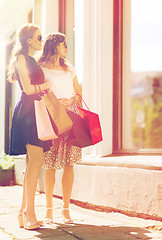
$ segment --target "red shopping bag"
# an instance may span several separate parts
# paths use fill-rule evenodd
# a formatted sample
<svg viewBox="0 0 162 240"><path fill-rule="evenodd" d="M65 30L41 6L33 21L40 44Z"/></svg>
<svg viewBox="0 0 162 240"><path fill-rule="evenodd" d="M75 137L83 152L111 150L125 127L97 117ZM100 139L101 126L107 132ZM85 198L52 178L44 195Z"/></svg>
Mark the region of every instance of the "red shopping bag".
<svg viewBox="0 0 162 240"><path fill-rule="evenodd" d="M67 111L67 113L71 119L73 123L73 124L72 128L68 134L69 135L64 136L64 141L69 144L73 146L76 146L82 148L92 145L93 145L90 132L89 125L87 117L82 118L81 116L71 111Z"/></svg>
<svg viewBox="0 0 162 240"><path fill-rule="evenodd" d="M34 102L35 108L35 112L36 122L38 137L40 140L45 141L57 138L59 137L55 134L49 115L44 102L42 99L39 101L35 100Z"/></svg>
<svg viewBox="0 0 162 240"><path fill-rule="evenodd" d="M87 117L89 121L89 127L92 141L93 145L97 143L102 141L103 140L101 126L99 118L99 115L93 112L91 112L89 108L83 99L79 94L76 94L80 97L81 101L83 101L88 110L86 110L80 107L78 107L80 113Z"/></svg>
<svg viewBox="0 0 162 240"><path fill-rule="evenodd" d="M102 135L101 127L99 117L99 115L93 112L92 112L89 110L84 109L80 107L78 107L79 111L83 113L84 113L84 117L85 117L88 119L88 123L91 137L92 141L92 145L96 145L95 144L102 141L103 140Z"/></svg>
<svg viewBox="0 0 162 240"><path fill-rule="evenodd" d="M80 115L70 111L67 111L67 112L73 123L72 129L69 135L70 135L68 139L65 141L69 144L83 148L91 145L95 145L95 144L100 142L103 140L102 135L101 127L99 118L98 114L95 113L90 111L88 107L87 106L88 110L86 110L80 107L78 107L78 109L80 113Z"/></svg>

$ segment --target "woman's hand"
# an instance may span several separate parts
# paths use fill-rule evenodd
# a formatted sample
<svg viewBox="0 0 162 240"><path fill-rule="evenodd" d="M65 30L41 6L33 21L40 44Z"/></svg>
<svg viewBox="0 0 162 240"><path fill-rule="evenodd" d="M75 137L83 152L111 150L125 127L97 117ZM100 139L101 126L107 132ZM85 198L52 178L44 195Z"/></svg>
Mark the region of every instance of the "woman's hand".
<svg viewBox="0 0 162 240"><path fill-rule="evenodd" d="M78 95L82 96L82 89L79 83L78 82L76 75L73 80L73 86L76 93L76 94L80 94ZM82 102L79 96L77 95L75 95L75 102L77 106L81 107L82 106Z"/></svg>
<svg viewBox="0 0 162 240"><path fill-rule="evenodd" d="M52 87L52 86L51 82L50 82L46 80L45 79L45 83L48 85L45 85L49 88L47 89L51 89Z"/></svg>
<svg viewBox="0 0 162 240"><path fill-rule="evenodd" d="M63 98L59 99L60 103L62 104L65 109L73 105L74 99L73 97L69 99L65 98Z"/></svg>
<svg viewBox="0 0 162 240"><path fill-rule="evenodd" d="M40 91L44 93L46 93L46 91L49 91L51 86L50 87L50 83L48 82L44 82L46 83L40 84Z"/></svg>

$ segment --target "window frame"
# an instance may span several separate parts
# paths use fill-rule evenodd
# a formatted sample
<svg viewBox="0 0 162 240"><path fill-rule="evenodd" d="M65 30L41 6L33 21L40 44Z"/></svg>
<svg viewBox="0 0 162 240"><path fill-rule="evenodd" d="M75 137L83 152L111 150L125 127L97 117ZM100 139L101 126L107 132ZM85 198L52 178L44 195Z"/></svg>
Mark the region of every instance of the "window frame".
<svg viewBox="0 0 162 240"><path fill-rule="evenodd" d="M123 12L125 2L122 0L114 0L113 3L113 141L112 139L113 143L112 155L120 155L118 154L128 155L132 154L133 155L162 155L162 149L124 149L123 146L123 134L124 129L123 124L123 86L124 88L123 80L124 82L123 75L123 63L124 65L123 51L124 31L123 32L124 22L124 10Z"/></svg>
<svg viewBox="0 0 162 240"><path fill-rule="evenodd" d="M63 33L64 35L66 32L66 0L59 0L59 32Z"/></svg>
<svg viewBox="0 0 162 240"><path fill-rule="evenodd" d="M123 30L123 0L114 0L113 11L113 153L115 153L121 150L122 150L122 62L123 54L122 50Z"/></svg>

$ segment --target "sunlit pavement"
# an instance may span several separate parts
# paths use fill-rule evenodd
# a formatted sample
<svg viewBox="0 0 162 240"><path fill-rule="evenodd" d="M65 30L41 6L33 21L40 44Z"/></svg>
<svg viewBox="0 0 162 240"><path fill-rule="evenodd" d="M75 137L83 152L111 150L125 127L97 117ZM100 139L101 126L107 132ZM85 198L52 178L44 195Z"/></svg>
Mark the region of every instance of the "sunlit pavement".
<svg viewBox="0 0 162 240"><path fill-rule="evenodd" d="M86 209L84 209L73 204L72 203L70 207L71 211L71 216L74 220L73 224L64 225L61 213L61 207L62 201L57 198L53 198L54 208L54 224L45 224L38 230L34 230L30 231L23 229L19 228L18 223L17 216L21 200L22 190L22 186L12 186L10 187L0 187L0 240L9 240L13 239L30 240L40 239L47 240L73 240L77 239L82 240L117 240L150 239L162 239L162 222L151 220L145 220L141 218L131 217L118 213L110 213L98 212ZM43 219L45 214L45 194L36 193L36 210L38 219Z"/></svg>

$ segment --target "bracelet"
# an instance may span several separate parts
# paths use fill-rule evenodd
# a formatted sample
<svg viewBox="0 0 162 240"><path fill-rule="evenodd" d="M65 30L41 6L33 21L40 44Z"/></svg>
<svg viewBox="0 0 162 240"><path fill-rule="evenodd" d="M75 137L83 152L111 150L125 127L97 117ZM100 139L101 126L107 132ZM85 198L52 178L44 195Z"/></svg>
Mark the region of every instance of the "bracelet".
<svg viewBox="0 0 162 240"><path fill-rule="evenodd" d="M36 85L34 85L35 89L35 93L37 93Z"/></svg>
<svg viewBox="0 0 162 240"><path fill-rule="evenodd" d="M40 85L35 85L37 84L34 85L36 94L40 95L41 91Z"/></svg>
<svg viewBox="0 0 162 240"><path fill-rule="evenodd" d="M39 91L39 93L41 93L41 89L40 85L38 85Z"/></svg>
<svg viewBox="0 0 162 240"><path fill-rule="evenodd" d="M35 87L35 91L38 95L39 93L39 89L38 91L39 85L34 85Z"/></svg>
<svg viewBox="0 0 162 240"><path fill-rule="evenodd" d="M35 86L35 91L38 95L42 92L47 91L45 90L42 91L41 89L41 86L38 84L37 86L35 83L34 88ZM48 85L47 81L46 83L46 87Z"/></svg>

